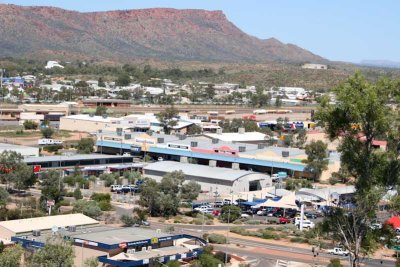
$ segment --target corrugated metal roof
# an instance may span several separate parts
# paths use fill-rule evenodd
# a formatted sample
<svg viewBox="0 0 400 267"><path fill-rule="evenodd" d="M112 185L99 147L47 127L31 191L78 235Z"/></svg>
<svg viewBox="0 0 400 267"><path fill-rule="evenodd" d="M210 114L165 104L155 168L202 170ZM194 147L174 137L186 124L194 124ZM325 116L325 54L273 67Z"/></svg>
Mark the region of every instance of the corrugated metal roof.
<svg viewBox="0 0 400 267"><path fill-rule="evenodd" d="M24 159L25 164L26 163L45 162L54 161L65 161L86 160L104 159L123 158L132 158L132 156L126 155L112 155L92 154L79 154L77 155L64 155L54 156L34 157L28 157Z"/></svg>
<svg viewBox="0 0 400 267"><path fill-rule="evenodd" d="M79 213L75 214L59 215L53 216L49 216L33 218L16 220L4 221L0 222L0 227L4 227L6 229L15 233L22 233L29 232L35 230L45 230L52 229L53 226L61 227L74 226L78 226L98 224L98 221Z"/></svg>
<svg viewBox="0 0 400 267"><path fill-rule="evenodd" d="M234 181L244 176L255 174L255 172L246 171L242 170L236 170L228 168L214 167L207 166L203 165L184 163L177 162L171 161L158 161L160 162L151 163L143 168L146 175L146 171L156 171L160 172L167 173L175 171L182 171L186 175L201 177L212 179L217 179L221 180Z"/></svg>

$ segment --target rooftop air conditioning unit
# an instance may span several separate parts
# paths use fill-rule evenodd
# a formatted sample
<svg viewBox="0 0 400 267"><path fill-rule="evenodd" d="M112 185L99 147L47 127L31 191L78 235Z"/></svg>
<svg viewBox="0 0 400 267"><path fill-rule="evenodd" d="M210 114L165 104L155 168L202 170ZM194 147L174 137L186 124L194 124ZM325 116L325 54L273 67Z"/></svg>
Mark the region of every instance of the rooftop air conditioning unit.
<svg viewBox="0 0 400 267"><path fill-rule="evenodd" d="M238 128L238 133L240 134L244 134L245 132L245 128L241 127L242 128Z"/></svg>
<svg viewBox="0 0 400 267"><path fill-rule="evenodd" d="M164 143L164 138L157 138L157 143Z"/></svg>
<svg viewBox="0 0 400 267"><path fill-rule="evenodd" d="M146 247L142 247L141 251L146 251L148 249Z"/></svg>
<svg viewBox="0 0 400 267"><path fill-rule="evenodd" d="M289 151L282 151L282 157L289 157Z"/></svg>
<svg viewBox="0 0 400 267"><path fill-rule="evenodd" d="M259 143L257 147L259 148L257 149L262 149L266 146L263 145L265 144Z"/></svg>
<svg viewBox="0 0 400 267"><path fill-rule="evenodd" d="M179 140L185 140L186 139L186 135L179 135Z"/></svg>
<svg viewBox="0 0 400 267"><path fill-rule="evenodd" d="M191 147L197 147L198 146L198 142L196 141L192 141L191 143Z"/></svg>
<svg viewBox="0 0 400 267"><path fill-rule="evenodd" d="M221 135L222 133L222 129L217 129L216 132L217 134Z"/></svg>
<svg viewBox="0 0 400 267"><path fill-rule="evenodd" d="M124 139L129 140L127 139L131 139L131 134L125 134L125 135Z"/></svg>
<svg viewBox="0 0 400 267"><path fill-rule="evenodd" d="M68 228L69 233L70 232L76 232L76 226L74 225L70 226Z"/></svg>
<svg viewBox="0 0 400 267"><path fill-rule="evenodd" d="M215 144L219 143L219 140L217 139L212 139L212 143Z"/></svg>
<svg viewBox="0 0 400 267"><path fill-rule="evenodd" d="M246 151L246 147L244 146L239 146L238 150L239 148L239 152L245 152Z"/></svg>
<svg viewBox="0 0 400 267"><path fill-rule="evenodd" d="M41 234L40 230L33 230L32 233L33 236L37 237L41 235Z"/></svg>

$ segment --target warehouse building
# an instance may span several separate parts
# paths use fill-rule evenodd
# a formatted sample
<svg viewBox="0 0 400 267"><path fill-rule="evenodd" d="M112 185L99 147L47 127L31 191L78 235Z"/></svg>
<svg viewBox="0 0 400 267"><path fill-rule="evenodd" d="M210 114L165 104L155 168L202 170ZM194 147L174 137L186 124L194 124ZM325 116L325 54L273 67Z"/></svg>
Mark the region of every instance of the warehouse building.
<svg viewBox="0 0 400 267"><path fill-rule="evenodd" d="M130 227L122 228L103 225L97 221L82 214L69 214L67 215L49 216L29 219L15 220L0 223L0 237L5 236L11 238L11 241L19 243L26 249L33 250L44 247L49 238L57 235L72 242L75 254L75 259L74 266L83 267L86 259L94 257L98 258L99 262L109 266L127 267L140 266L148 266L153 263L159 262L163 263L173 260L181 260L181 261L193 259L200 255L207 244L205 240L194 236L183 234L175 235L148 228Z"/></svg>
<svg viewBox="0 0 400 267"><path fill-rule="evenodd" d="M159 182L165 174L175 171L182 171L185 175L185 181L194 181L201 185L202 191L211 192L217 192L220 194L228 194L231 192L245 192L261 190L261 189L272 185L272 181L270 176L265 174L242 170L236 170L229 168L212 167L208 166L170 161L158 161L160 162L151 163L144 167L143 170L145 176L152 178Z"/></svg>

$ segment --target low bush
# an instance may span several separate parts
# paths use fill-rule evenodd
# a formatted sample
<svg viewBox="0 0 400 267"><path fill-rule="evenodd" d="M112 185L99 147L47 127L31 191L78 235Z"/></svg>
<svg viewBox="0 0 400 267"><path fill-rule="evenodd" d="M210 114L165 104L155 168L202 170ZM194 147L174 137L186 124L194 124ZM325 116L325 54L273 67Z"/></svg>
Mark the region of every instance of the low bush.
<svg viewBox="0 0 400 267"><path fill-rule="evenodd" d="M260 225L260 221L256 220L250 220L246 222L246 224L255 225Z"/></svg>
<svg viewBox="0 0 400 267"><path fill-rule="evenodd" d="M297 243L306 243L307 241L306 239L299 237L292 237L290 240L290 242Z"/></svg>
<svg viewBox="0 0 400 267"><path fill-rule="evenodd" d="M210 234L208 237L208 239L210 243L221 244L226 244L227 242L226 237L222 235L216 234Z"/></svg>

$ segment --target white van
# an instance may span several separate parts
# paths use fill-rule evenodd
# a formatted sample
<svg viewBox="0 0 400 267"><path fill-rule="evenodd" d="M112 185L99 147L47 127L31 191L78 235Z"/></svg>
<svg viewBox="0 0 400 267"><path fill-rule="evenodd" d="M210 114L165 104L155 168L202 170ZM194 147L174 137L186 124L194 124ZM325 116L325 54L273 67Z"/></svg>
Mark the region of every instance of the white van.
<svg viewBox="0 0 400 267"><path fill-rule="evenodd" d="M63 143L64 142L60 140L48 139L39 139L38 141L38 145L62 145Z"/></svg>

